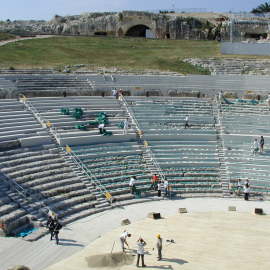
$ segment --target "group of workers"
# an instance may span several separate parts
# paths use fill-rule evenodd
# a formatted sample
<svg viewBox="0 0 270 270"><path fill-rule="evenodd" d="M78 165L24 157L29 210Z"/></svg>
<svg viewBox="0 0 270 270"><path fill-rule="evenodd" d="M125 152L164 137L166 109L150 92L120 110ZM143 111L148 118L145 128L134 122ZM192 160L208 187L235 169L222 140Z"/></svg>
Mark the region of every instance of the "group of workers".
<svg viewBox="0 0 270 270"><path fill-rule="evenodd" d="M52 239L55 238L57 246L59 243L59 231L61 230L62 226L58 220L57 215L54 213L50 213L48 217L47 223L46 226L48 229L50 233L50 240L54 240Z"/></svg>
<svg viewBox="0 0 270 270"><path fill-rule="evenodd" d="M250 183L248 179L245 180L244 184L242 184L242 180L240 179L238 179L235 192L236 195L239 196L242 194L242 190L244 195L244 200L249 200L250 192ZM229 189L231 194L233 194L233 185L231 181L229 184Z"/></svg>
<svg viewBox="0 0 270 270"><path fill-rule="evenodd" d="M144 260L145 248L146 244L147 244L145 240L141 237L138 238L136 245L137 245L136 249L137 257L137 261L136 266L139 267L140 261L141 259L141 263L142 267L146 267ZM125 230L120 236L120 240L122 251L125 252L127 246L129 249L129 245L126 239L132 235ZM162 243L163 241L160 234L157 235L156 245L157 253L158 257L157 257L159 261L162 260Z"/></svg>
<svg viewBox="0 0 270 270"><path fill-rule="evenodd" d="M263 153L264 149L264 142L265 144L264 138L262 135L259 140L256 137L254 140L251 146L251 151L253 155L256 155L259 151L259 153Z"/></svg>
<svg viewBox="0 0 270 270"><path fill-rule="evenodd" d="M122 89L116 90L118 89L113 89L112 92L112 94L116 99L121 101L122 99L123 94L123 90Z"/></svg>
<svg viewBox="0 0 270 270"><path fill-rule="evenodd" d="M171 189L167 180L160 181L159 176L156 174L154 174L151 179L151 183L150 190L154 190L157 191L157 196L160 197L161 197L162 190L164 190L164 195L167 196L168 196ZM132 176L130 179L129 185L130 189L130 193L132 194L136 193L137 189L136 188L136 180L137 180L136 176Z"/></svg>

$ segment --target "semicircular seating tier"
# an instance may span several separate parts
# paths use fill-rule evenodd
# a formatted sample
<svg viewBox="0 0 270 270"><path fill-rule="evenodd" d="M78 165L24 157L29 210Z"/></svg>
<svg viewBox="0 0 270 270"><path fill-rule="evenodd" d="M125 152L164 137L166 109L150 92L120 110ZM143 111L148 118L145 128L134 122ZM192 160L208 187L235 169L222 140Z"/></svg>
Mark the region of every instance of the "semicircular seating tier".
<svg viewBox="0 0 270 270"><path fill-rule="evenodd" d="M156 160L176 193L186 194L215 195L220 195L222 191L220 176L220 163L218 155L217 142L217 136L215 124L215 119L211 102L207 99L189 98L176 98L160 97L150 98L128 97L127 100L131 107L148 143ZM188 117L188 126L185 127L186 117Z"/></svg>
<svg viewBox="0 0 270 270"><path fill-rule="evenodd" d="M44 121L48 121L51 122L52 126L57 132L57 136L61 145L72 144L77 144L97 142L105 142L108 140L107 136L102 136L106 134L100 134L97 123L95 123L100 114L106 114L105 130L108 131L112 141L121 141L123 135L126 137L135 138L135 132L131 126L126 134L123 133L123 129L119 126L128 116L127 111L123 108L121 103L113 97L69 96L65 98L54 97L34 98L29 98L28 101L37 109ZM82 110L83 114L77 119L71 114L76 108ZM66 113L60 113L64 110L69 111Z"/></svg>
<svg viewBox="0 0 270 270"><path fill-rule="evenodd" d="M264 102L253 104L248 100L231 100L230 104L222 104L221 109L221 117L225 150L225 160L227 165L231 180L236 183L238 179L246 180L247 178L251 183L251 187L254 192L259 192L268 195L270 190L269 175L269 168L270 156L268 143L270 136L270 112L268 104ZM253 155L252 150L253 141L256 137L259 143L261 136L264 136L265 143L264 152Z"/></svg>

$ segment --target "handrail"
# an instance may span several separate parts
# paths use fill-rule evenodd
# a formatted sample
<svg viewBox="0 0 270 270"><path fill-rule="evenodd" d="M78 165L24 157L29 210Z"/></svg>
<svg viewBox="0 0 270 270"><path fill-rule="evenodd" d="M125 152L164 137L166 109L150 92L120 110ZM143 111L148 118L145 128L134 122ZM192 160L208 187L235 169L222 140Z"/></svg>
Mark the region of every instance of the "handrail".
<svg viewBox="0 0 270 270"><path fill-rule="evenodd" d="M21 96L20 101L25 105L27 109L29 109L40 123L42 126L46 126L46 122L36 108L32 105L30 101L29 102L25 96L21 94Z"/></svg>
<svg viewBox="0 0 270 270"><path fill-rule="evenodd" d="M133 111L133 110L130 109L128 104L124 96L120 94L120 96L124 106L126 109L129 115L132 120L132 121L136 128L136 130L139 134L141 137L143 134L143 132L142 132L138 122Z"/></svg>
<svg viewBox="0 0 270 270"><path fill-rule="evenodd" d="M162 181L165 181L166 179L164 174L161 168L156 160L156 159L152 151L148 146L146 149L146 153L147 151L149 155L154 164L157 169L159 175Z"/></svg>
<svg viewBox="0 0 270 270"><path fill-rule="evenodd" d="M22 94L20 94L21 98L20 100L25 106L29 111L31 111L34 116L39 122L43 127L47 127L57 142L59 141L59 137L60 137L58 133L57 134L57 129L53 127L50 121L46 121L39 112L29 100Z"/></svg>
<svg viewBox="0 0 270 270"><path fill-rule="evenodd" d="M113 202L113 198L109 191L106 188L95 176L91 171L83 162L74 152L71 148L70 146L66 145L66 149L62 148L62 150L69 154L73 161L82 171L95 186L96 187L97 187L100 193L105 196L106 199L111 203Z"/></svg>
<svg viewBox="0 0 270 270"><path fill-rule="evenodd" d="M215 104L217 112L217 121L219 128L219 135L218 133L219 138L219 142L220 142L223 153L224 155L225 151L225 148L223 136L224 134L222 127L221 114L221 102L218 97L217 94L214 98L214 103L212 104ZM227 167L226 168L226 173L229 180L230 182L230 175L229 175ZM221 160L220 162L222 162Z"/></svg>
<svg viewBox="0 0 270 270"><path fill-rule="evenodd" d="M150 156L151 160L156 168L160 177L162 181L165 181L166 179L164 174L156 159L154 154L150 147L149 147L147 142L144 138L144 133L141 129L138 121L137 120L135 115L132 109L130 109L128 103L125 98L121 93L120 95L121 99L130 117L131 117L132 121L136 127L137 132L140 137L144 142L144 148L146 149L146 153Z"/></svg>
<svg viewBox="0 0 270 270"><path fill-rule="evenodd" d="M25 200L29 201L29 196L30 196L30 201L33 202L34 202L32 197L31 194L32 193L28 193L28 191L26 190L19 184L13 179L12 179L7 175L2 172L0 173L2 174L4 179L7 183L7 184L12 185L13 188L21 195L22 195ZM43 207L48 207L47 206L44 202L39 201L34 203L38 203L40 208L41 208L41 211ZM30 195L28 196L26 195L28 194Z"/></svg>

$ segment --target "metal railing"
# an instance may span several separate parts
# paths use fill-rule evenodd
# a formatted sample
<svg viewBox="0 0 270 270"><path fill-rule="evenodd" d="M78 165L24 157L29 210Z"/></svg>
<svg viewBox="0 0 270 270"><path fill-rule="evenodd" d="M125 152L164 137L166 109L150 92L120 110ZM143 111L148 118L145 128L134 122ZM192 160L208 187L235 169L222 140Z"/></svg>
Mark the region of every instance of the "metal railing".
<svg viewBox="0 0 270 270"><path fill-rule="evenodd" d="M143 133L136 118L134 113L129 107L128 103L123 95L120 96L120 97L123 104L125 108L128 113L129 117L131 118L132 122L135 126L136 128L137 133L138 131L139 136L143 136Z"/></svg>
<svg viewBox="0 0 270 270"><path fill-rule="evenodd" d="M216 95L214 99L214 103L213 103L215 111L216 111L217 119L217 124L218 140L220 144L223 157L224 159L225 152L225 148L223 136L224 135L222 123L221 118L221 102L220 98L222 98L219 94L219 96ZM230 181L230 177L227 166L226 167L225 160L221 160L221 157L219 162L225 166L225 176L228 181ZM228 187L229 189L229 186Z"/></svg>
<svg viewBox="0 0 270 270"><path fill-rule="evenodd" d="M62 150L65 151L76 165L78 167L79 167L84 174L90 181L90 182L94 184L94 186L98 189L100 194L102 195L111 203L113 202L113 198L109 191L106 188L95 176L91 171L83 162L74 152L71 148L71 147L67 145L65 149L63 147Z"/></svg>
<svg viewBox="0 0 270 270"><path fill-rule="evenodd" d="M159 176L160 176L161 180L164 181L166 180L166 178L161 168L156 160L156 159L152 151L149 147L150 146L145 146L146 150L146 152L150 158L150 159L153 163L153 164L155 167Z"/></svg>
<svg viewBox="0 0 270 270"><path fill-rule="evenodd" d="M57 129L53 127L51 122L46 120L39 112L34 106L24 95L20 95L20 100L25 106L28 110L32 112L32 113L36 119L44 128L48 128L50 133L59 145L59 139L60 137L58 133L57 134Z"/></svg>
<svg viewBox="0 0 270 270"><path fill-rule="evenodd" d="M27 100L27 98L23 95L21 93L20 98L20 102L22 102L29 111L31 111L34 116L43 127L46 127L46 122L39 112L38 111L31 103L31 102Z"/></svg>
<svg viewBox="0 0 270 270"><path fill-rule="evenodd" d="M45 208L49 209L49 207L42 201L39 200L41 199L45 199L41 196L38 198L33 199L33 194L32 192L25 189L13 179L12 179L8 176L5 174L1 172L2 178L10 187L12 189L13 189L26 200L26 201L31 203L32 204L38 205L39 209L45 214L47 214L47 212L42 210ZM27 207L25 210L27 211ZM35 200L38 199L38 201Z"/></svg>

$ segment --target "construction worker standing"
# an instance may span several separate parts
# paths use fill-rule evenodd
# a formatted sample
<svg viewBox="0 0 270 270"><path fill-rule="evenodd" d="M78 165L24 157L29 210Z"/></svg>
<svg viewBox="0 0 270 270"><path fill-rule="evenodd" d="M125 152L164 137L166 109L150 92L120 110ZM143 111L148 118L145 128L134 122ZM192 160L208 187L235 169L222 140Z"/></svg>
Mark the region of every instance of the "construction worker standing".
<svg viewBox="0 0 270 270"><path fill-rule="evenodd" d="M139 262L141 257L142 267L146 267L145 263L144 262L144 253L145 255L144 247L146 244L146 242L140 237L137 242L137 262L136 266L139 267Z"/></svg>
<svg viewBox="0 0 270 270"><path fill-rule="evenodd" d="M50 215L48 218L47 225L48 230L49 228L50 236L50 240L53 240L54 233L55 221Z"/></svg>
<svg viewBox="0 0 270 270"><path fill-rule="evenodd" d="M156 245L158 253L158 261L162 260L162 239L159 233L157 236L157 241Z"/></svg>
<svg viewBox="0 0 270 270"><path fill-rule="evenodd" d="M60 230L62 227L62 226L57 220L54 228L54 234L56 241L57 246L59 243L59 239L58 235Z"/></svg>
<svg viewBox="0 0 270 270"><path fill-rule="evenodd" d="M159 181L159 178L157 174L154 174L151 179L151 182L150 191L151 189L156 190L157 189L157 185Z"/></svg>

